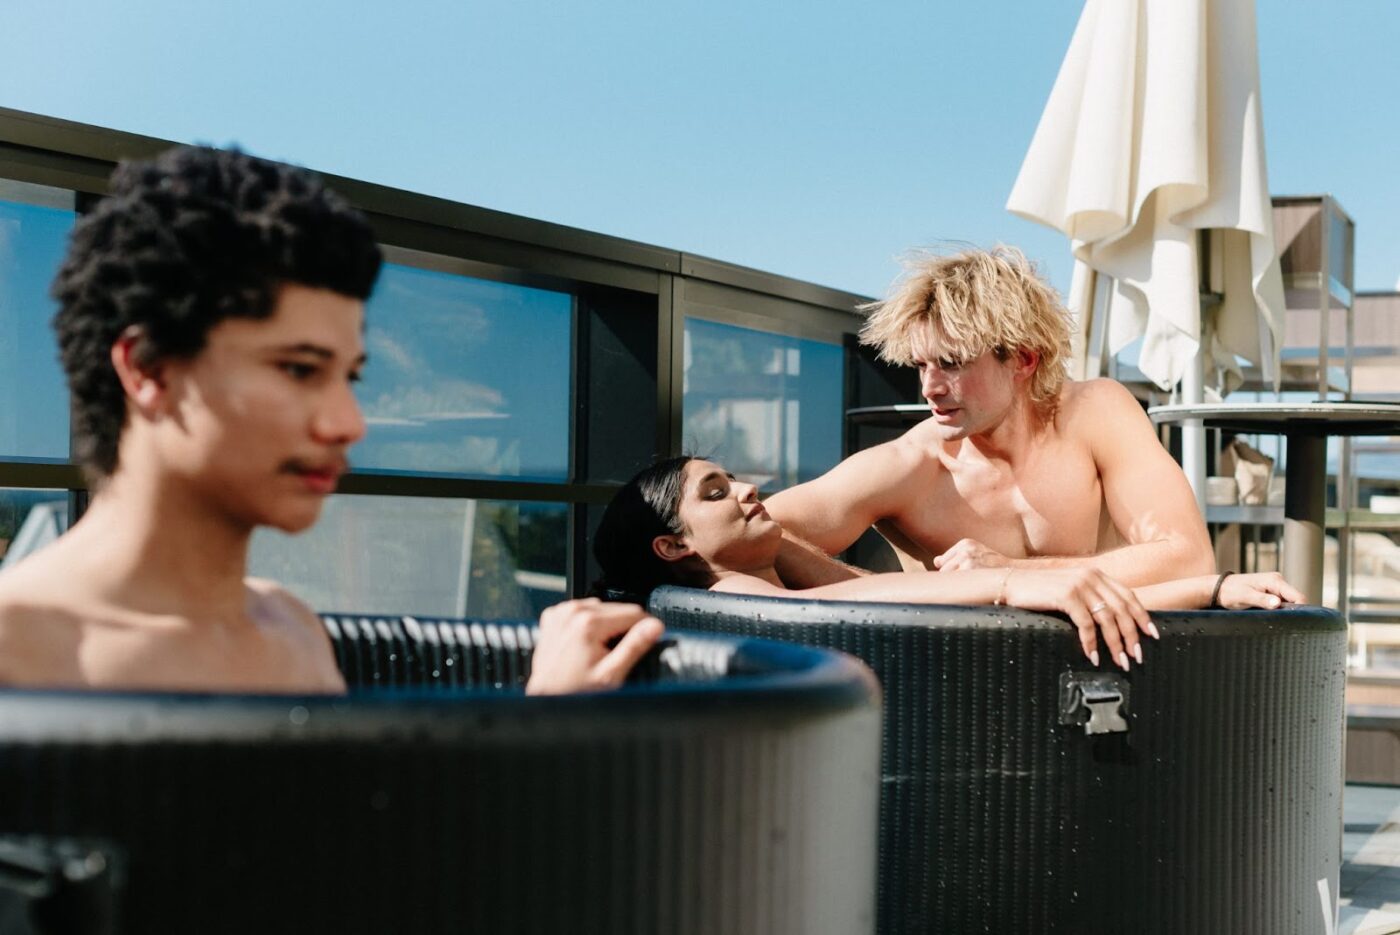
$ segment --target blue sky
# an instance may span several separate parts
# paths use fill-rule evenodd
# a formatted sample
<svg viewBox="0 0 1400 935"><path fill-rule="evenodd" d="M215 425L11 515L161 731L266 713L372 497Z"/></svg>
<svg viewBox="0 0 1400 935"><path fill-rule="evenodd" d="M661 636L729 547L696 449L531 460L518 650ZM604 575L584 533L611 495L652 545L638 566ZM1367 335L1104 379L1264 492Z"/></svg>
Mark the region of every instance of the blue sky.
<svg viewBox="0 0 1400 935"><path fill-rule="evenodd" d="M187 0L6 0L0 11L0 105L181 141L228 143L318 169L689 251L868 294L880 294L897 271L896 256L911 246L953 241L1017 243L1045 264L1057 286L1069 285L1068 245L1058 234L1007 215L1003 206L1081 9L1074 0L1020 0L1000 3L890 2L539 2L288 2L192 3ZM1360 289L1393 289L1400 274L1400 85L1400 5L1390 0L1257 0L1270 187L1278 194L1332 192L1358 223L1357 284Z"/></svg>

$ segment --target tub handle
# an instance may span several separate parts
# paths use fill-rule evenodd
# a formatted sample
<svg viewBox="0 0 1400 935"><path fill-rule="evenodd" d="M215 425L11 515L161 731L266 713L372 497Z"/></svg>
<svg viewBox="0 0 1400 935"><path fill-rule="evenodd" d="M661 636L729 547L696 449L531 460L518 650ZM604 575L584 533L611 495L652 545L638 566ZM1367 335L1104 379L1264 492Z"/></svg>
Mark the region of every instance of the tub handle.
<svg viewBox="0 0 1400 935"><path fill-rule="evenodd" d="M1069 671L1062 673L1060 680L1060 724L1065 725L1082 725L1087 735L1128 732L1129 726L1124 716L1127 712L1128 686L1124 678L1113 674Z"/></svg>
<svg viewBox="0 0 1400 935"><path fill-rule="evenodd" d="M0 931L8 935L110 935L114 930L113 906L114 876L109 850L99 850L77 842L6 834L0 836Z"/></svg>

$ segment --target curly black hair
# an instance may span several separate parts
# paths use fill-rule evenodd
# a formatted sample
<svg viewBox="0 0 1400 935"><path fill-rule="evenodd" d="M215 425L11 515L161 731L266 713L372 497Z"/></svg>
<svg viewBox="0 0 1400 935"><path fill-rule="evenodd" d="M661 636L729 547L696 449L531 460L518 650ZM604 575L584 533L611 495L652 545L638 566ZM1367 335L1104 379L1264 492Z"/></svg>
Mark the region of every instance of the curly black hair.
<svg viewBox="0 0 1400 935"><path fill-rule="evenodd" d="M366 219L308 171L230 150L188 146L170 149L153 160L122 162L111 177L110 194L75 225L67 254L50 291L60 306L53 322L71 396L74 458L95 482L111 475L117 467L118 442L125 418L125 395L110 361L110 348L131 325L141 327L141 359L190 358L203 349L209 330L225 318L269 318L281 285L289 283L328 289L358 300L368 299L383 259Z"/></svg>

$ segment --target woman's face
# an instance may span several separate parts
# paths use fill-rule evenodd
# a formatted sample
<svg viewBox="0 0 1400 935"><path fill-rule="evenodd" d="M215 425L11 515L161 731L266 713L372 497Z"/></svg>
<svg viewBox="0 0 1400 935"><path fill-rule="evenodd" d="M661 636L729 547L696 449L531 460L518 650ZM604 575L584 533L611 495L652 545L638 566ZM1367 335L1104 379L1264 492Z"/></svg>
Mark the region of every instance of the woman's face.
<svg viewBox="0 0 1400 935"><path fill-rule="evenodd" d="M686 464L678 513L684 530L680 538L689 549L716 570L743 571L773 564L782 535L781 526L770 517L757 497L757 490L754 485L738 481L721 467L709 461L693 460Z"/></svg>

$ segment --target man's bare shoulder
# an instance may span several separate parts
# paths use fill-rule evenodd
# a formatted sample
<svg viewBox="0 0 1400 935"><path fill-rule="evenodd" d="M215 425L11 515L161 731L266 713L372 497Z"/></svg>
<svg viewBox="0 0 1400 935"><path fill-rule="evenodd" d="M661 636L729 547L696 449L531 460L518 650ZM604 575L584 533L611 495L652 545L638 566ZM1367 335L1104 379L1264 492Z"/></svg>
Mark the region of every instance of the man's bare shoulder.
<svg viewBox="0 0 1400 935"><path fill-rule="evenodd" d="M26 562L0 574L0 685L75 685L81 681L79 650L84 639L85 617L40 577L21 570Z"/></svg>
<svg viewBox="0 0 1400 935"><path fill-rule="evenodd" d="M106 559L100 550L94 548L89 540L84 540L74 528L49 544L0 571L0 606L37 604L42 606L87 607L93 603L94 579L93 570L106 566Z"/></svg>
<svg viewBox="0 0 1400 935"><path fill-rule="evenodd" d="M1104 378L1083 381L1067 381L1061 391L1056 422L1068 431L1089 429L1098 434L1102 434L1107 425L1127 423L1142 423L1146 418L1140 404L1127 388L1117 381Z"/></svg>
<svg viewBox="0 0 1400 935"><path fill-rule="evenodd" d="M930 419L917 424L895 439L857 452L845 461L861 474L877 468L881 473L874 479L882 485L924 471L942 469L942 462L938 454L942 447L942 442L937 433L934 420Z"/></svg>
<svg viewBox="0 0 1400 935"><path fill-rule="evenodd" d="M1109 405L1118 408L1129 406L1140 412L1141 408L1136 399L1124 385L1107 377L1080 381L1066 381L1061 391L1060 398L1062 411L1080 410L1097 405Z"/></svg>
<svg viewBox="0 0 1400 935"><path fill-rule="evenodd" d="M319 633L324 632L320 619L313 609L278 582L270 579L248 577L243 580L249 594L254 615L259 621L290 625L313 630Z"/></svg>
<svg viewBox="0 0 1400 935"><path fill-rule="evenodd" d="M56 546L51 546L0 572L0 626L11 624L27 624L52 618L73 616L71 609L81 598L81 587L75 583Z"/></svg>
<svg viewBox="0 0 1400 935"><path fill-rule="evenodd" d="M0 644L4 644L40 628L50 629L76 626L81 616L62 603L46 599L42 596L0 591Z"/></svg>
<svg viewBox="0 0 1400 935"><path fill-rule="evenodd" d="M243 581L250 598L250 614L260 626L277 631L281 636L306 649L305 658L314 663L317 675L324 683L322 687L339 692L346 690L336 659L330 637L318 614L307 604L275 580L247 577Z"/></svg>

